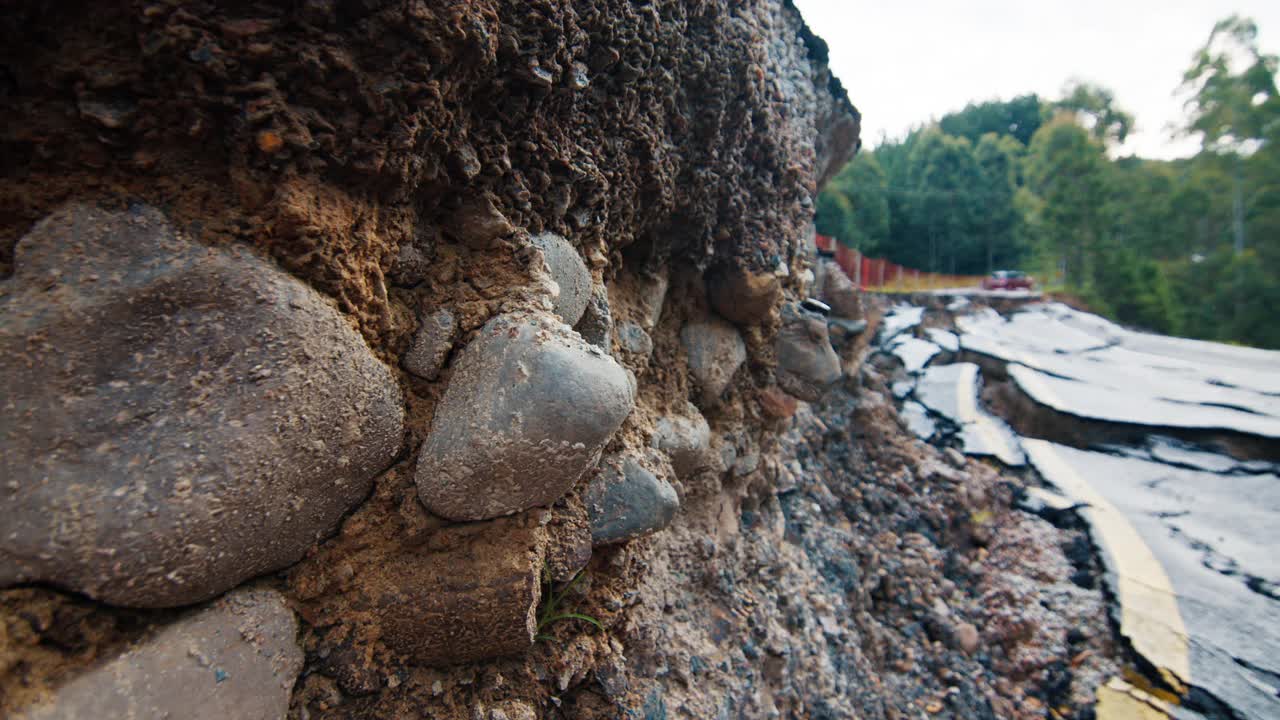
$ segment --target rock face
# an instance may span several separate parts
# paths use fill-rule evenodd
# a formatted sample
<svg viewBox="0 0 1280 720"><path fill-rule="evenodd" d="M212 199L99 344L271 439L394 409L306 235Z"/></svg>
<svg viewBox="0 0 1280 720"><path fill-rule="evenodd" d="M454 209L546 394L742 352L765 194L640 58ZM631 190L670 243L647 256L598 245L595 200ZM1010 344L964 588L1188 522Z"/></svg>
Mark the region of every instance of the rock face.
<svg viewBox="0 0 1280 720"><path fill-rule="evenodd" d="M687 324L681 331L681 340L688 354L689 371L697 383L700 390L703 407L713 407L719 404L721 397L737 370L746 359L746 347L741 335L733 325L717 318Z"/></svg>
<svg viewBox="0 0 1280 720"><path fill-rule="evenodd" d="M560 293L554 303L553 311L569 326L576 325L581 318L591 297L592 289L592 280L585 264L575 248L564 238L551 233L544 233L532 239L533 244L542 250L552 278L559 285Z"/></svg>
<svg viewBox="0 0 1280 720"><path fill-rule="evenodd" d="M296 640L297 624L285 598L273 590L239 590L166 627L141 643L60 686L47 701L17 711L15 720L73 720L81 718L109 718L121 720L150 720L154 718L190 718L194 720L223 720L227 718L282 719L287 715L291 691L303 662L303 653Z"/></svg>
<svg viewBox="0 0 1280 720"><path fill-rule="evenodd" d="M453 312L447 309L441 309L435 312L423 316L411 346L402 359L404 368L415 375L433 381L438 375L458 335L458 321Z"/></svg>
<svg viewBox="0 0 1280 720"><path fill-rule="evenodd" d="M0 427L0 466L6 467L0 510L7 519L0 540L0 585L43 580L121 606L164 607L201 602L248 578L292 564L368 492L373 477L391 462L401 445L404 414L400 392L388 370L328 302L304 285L247 251L207 248L176 233L157 210L141 207L115 213L72 204L38 224L16 247L16 270L0 301L0 394L5 420Z"/></svg>
<svg viewBox="0 0 1280 720"><path fill-rule="evenodd" d="M777 373L779 385L789 393L802 400L813 402L819 400L842 375L840 361L830 343L826 319L820 314L792 305L783 308L783 324L779 331L776 344L778 366Z"/></svg>
<svg viewBox="0 0 1280 720"><path fill-rule="evenodd" d="M625 373L616 362L547 314L532 313L500 316L488 322L462 352L419 455L416 482L422 502L435 513L454 520L475 520L495 517L551 503L567 492L596 460L601 449L630 412L635 401Z"/></svg>
<svg viewBox="0 0 1280 720"><path fill-rule="evenodd" d="M606 544L634 539L664 528L673 520L679 508L679 498L671 485L645 468L631 455L622 455L606 459L588 487L584 498L591 526L592 544Z"/></svg>
<svg viewBox="0 0 1280 720"><path fill-rule="evenodd" d="M740 374L749 350L753 382L770 373L772 320L726 335L727 362L696 355L699 376L691 376L679 330L705 315L706 268L735 267L756 274L797 267L820 182L852 157L859 119L791 0L574 0L531 7L519 0L473 3L311 0L297 3L109 3L88 14L62 3L11 0L0 17L0 280L14 272L14 241L68 199L115 207L137 200L162 209L201 242L290 273L361 336L352 343L325 338L302 365L306 385L275 385L282 373L243 375L229 387L271 410L190 433L193 452L211 444L235 462L270 444L263 473L293 473L299 433L313 459L293 495L263 497L271 483L192 485L203 507L223 522L231 509L256 523L230 523L215 545L176 545L193 557L165 582L180 582L268 556L283 563L296 515L315 509L313 481L336 508L356 504L336 532L286 570L284 581L308 653L288 710L297 718L440 716L452 720L555 714L586 720L672 713L692 717L882 717L888 713L839 702L847 694L882 695L855 654L868 646L838 602L849 590L832 595L838 634L808 604L809 571L772 493L779 423L762 423L756 384ZM678 481L656 454L641 463L687 493L676 525L645 540L602 549L561 608L598 618L605 632L580 619L551 624L548 642L530 647L530 617L543 564L559 579L576 570L591 544L587 516L554 518L580 499L598 455L641 445L662 416L682 416L690 388L704 408L732 399L714 418L719 445ZM550 281L527 238L547 233L570 240L617 321L638 323L654 344L647 361L619 351L633 377L587 346L545 308ZM82 649L30 587L0 592L0 628L32 628L19 655L0 649L0 717L17 688L41 686L132 639L136 626L89 638ZM369 353L392 366L387 384L414 446L390 459L373 490L359 468L387 413L350 400L317 410L309 393L356 394ZM137 543L80 559L81 549L60 545L51 554L149 586L175 570L152 562L173 550L142 516ZM245 341L235 356L186 347L174 367L207 360L214 380L228 358L258 358L274 347L240 326L271 309L270 333L297 307L233 295L234 311L214 314ZM461 333L445 383L416 380L439 366L434 352L416 372L403 358L421 324L414 310L453 310ZM164 468L136 492L163 511L169 501ZM76 606L98 625L134 615L82 598ZM722 467L751 456L746 434L757 440L759 469L735 481ZM181 403L198 418L211 411L202 374ZM103 286L132 271L123 251L95 271ZM132 337L150 325L127 320L99 322L99 335ZM549 501L551 520L530 525L540 508L480 521L469 518ZM606 324L577 324L600 347L613 346ZM75 530L104 516L60 514L57 528ZM69 406L84 402L66 388L85 381L69 370L57 386ZM511 660L435 670L421 668L524 652ZM263 270L237 271L223 285L264 282ZM40 279L51 298L73 277ZM91 424L79 432L94 450L104 445ZM780 279L787 293L801 292L799 273ZM841 510L824 504L817 532ZM576 283L556 282L567 300ZM775 595L798 599L779 610Z"/></svg>

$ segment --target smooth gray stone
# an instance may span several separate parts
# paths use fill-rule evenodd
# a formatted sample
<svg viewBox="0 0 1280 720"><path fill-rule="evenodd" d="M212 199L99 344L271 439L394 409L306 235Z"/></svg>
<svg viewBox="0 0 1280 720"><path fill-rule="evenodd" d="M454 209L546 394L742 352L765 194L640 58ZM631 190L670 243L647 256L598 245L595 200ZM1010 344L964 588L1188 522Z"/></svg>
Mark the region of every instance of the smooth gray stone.
<svg viewBox="0 0 1280 720"><path fill-rule="evenodd" d="M551 233L543 233L532 238L532 243L542 251L552 278L560 288L560 293L554 302L553 311L569 326L576 325L581 318L588 304L592 291L592 278L584 262L575 247L562 237Z"/></svg>
<svg viewBox="0 0 1280 720"><path fill-rule="evenodd" d="M794 304L788 304L782 310L783 325L779 330L775 346L777 359L777 376L779 386L788 393L802 400L815 402L823 397L829 388L842 378L842 370L839 358L832 347L829 338L826 318L819 314L805 310Z"/></svg>
<svg viewBox="0 0 1280 720"><path fill-rule="evenodd" d="M685 415L674 415L661 418L657 423L651 441L653 447L667 454L678 477L685 478L712 466L713 459L710 451L711 439L710 427L704 417L693 404L687 402Z"/></svg>
<svg viewBox="0 0 1280 720"><path fill-rule="evenodd" d="M545 312L495 316L480 331L479 336L461 351L445 393L436 410L432 426L419 454L416 482L422 502L434 513L453 520L480 520L551 504L569 490L596 461L600 451L633 408L634 396L625 371L610 357Z"/></svg>
<svg viewBox="0 0 1280 720"><path fill-rule="evenodd" d="M710 318L704 321L691 322L681 330L681 340L687 351L689 370L700 390L702 403L708 408L717 405L737 370L746 359L746 347L738 329L726 321L718 318Z"/></svg>
<svg viewBox="0 0 1280 720"><path fill-rule="evenodd" d="M632 457L628 455L608 457L587 488L584 498L591 527L592 542L596 545L625 541L644 536L664 528L670 524L679 508L679 499L671 485L643 467Z"/></svg>
<svg viewBox="0 0 1280 720"><path fill-rule="evenodd" d="M636 323L624 322L616 327L616 336L619 348L624 351L647 358L653 353L653 342L649 334Z"/></svg>
<svg viewBox="0 0 1280 720"><path fill-rule="evenodd" d="M588 342L611 354L614 325L607 292L603 286L596 286L593 290L583 314L574 329Z"/></svg>

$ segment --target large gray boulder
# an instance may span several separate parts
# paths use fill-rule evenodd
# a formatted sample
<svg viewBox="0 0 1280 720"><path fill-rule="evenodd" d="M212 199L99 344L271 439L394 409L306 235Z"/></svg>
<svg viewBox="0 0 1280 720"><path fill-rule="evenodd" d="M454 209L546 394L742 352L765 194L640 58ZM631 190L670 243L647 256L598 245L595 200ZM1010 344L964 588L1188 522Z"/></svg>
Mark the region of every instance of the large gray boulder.
<svg viewBox="0 0 1280 720"><path fill-rule="evenodd" d="M581 318L590 300L593 288L591 275L576 248L564 238L552 233L543 233L532 238L532 243L542 251L552 278L559 286L560 294L555 300L553 310L568 326L576 325Z"/></svg>
<svg viewBox="0 0 1280 720"><path fill-rule="evenodd" d="M74 720L82 718L110 718L114 720L151 720L161 718L187 718L191 720L223 720L230 718L261 720L286 718L292 689L303 662L303 653L296 640L297 623L283 596L272 590L241 589L168 626L133 647L65 683L39 704L19 709L14 720Z"/></svg>
<svg viewBox="0 0 1280 720"><path fill-rule="evenodd" d="M370 490L372 479L392 462L402 442L403 406L398 384L341 315L318 293L242 247L208 248L175 231L157 209L141 207L118 213L72 204L39 223L16 247L15 274L0 285L0 507L0 585L45 581L115 604L148 607L176 606L206 600L254 576L294 563Z"/></svg>
<svg viewBox="0 0 1280 720"><path fill-rule="evenodd" d="M546 313L501 314L487 323L473 341L462 350L419 455L416 480L421 500L432 512L452 520L480 520L552 503L567 492L596 461L602 448L633 408L634 397L625 372L613 359Z"/></svg>

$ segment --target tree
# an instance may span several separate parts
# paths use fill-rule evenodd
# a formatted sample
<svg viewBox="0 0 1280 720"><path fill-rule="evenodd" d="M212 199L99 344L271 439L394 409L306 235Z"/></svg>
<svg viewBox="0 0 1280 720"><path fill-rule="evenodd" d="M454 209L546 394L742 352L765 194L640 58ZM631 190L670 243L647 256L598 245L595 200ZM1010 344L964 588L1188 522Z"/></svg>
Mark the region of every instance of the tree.
<svg viewBox="0 0 1280 720"><path fill-rule="evenodd" d="M1274 126L1280 111L1275 78L1278 63L1277 56L1260 52L1257 43L1257 25L1251 20L1233 15L1216 24L1206 44L1198 50L1183 78L1182 90L1192 94L1186 104L1190 115L1183 131L1201 136L1203 149L1211 151L1249 154L1280 131ZM1244 58L1245 68L1235 70L1235 58Z"/></svg>
<svg viewBox="0 0 1280 720"><path fill-rule="evenodd" d="M981 137L974 151L979 180L977 188L981 210L980 219L986 256L985 271L990 274L997 266L997 259L1002 267L1016 267L1021 255L1017 234L1022 219L1014 200L1017 189L1017 171L1022 149L1021 145L1013 136L988 133Z"/></svg>
<svg viewBox="0 0 1280 720"><path fill-rule="evenodd" d="M927 245L927 263L923 268L934 272L963 273L981 271L981 263L975 261L978 256L974 251L981 247L979 217L981 212L976 191L980 175L970 142L966 139L948 135L935 127L922 134L912 151L910 161L911 173L908 178L909 212L915 216L915 226L925 228L924 239Z"/></svg>
<svg viewBox="0 0 1280 720"><path fill-rule="evenodd" d="M1064 279L1067 284L1082 288L1088 279L1086 261L1089 251L1096 247L1102 228L1102 207L1105 200L1105 155L1101 144L1069 114L1061 114L1038 130L1029 147L1026 167L1028 187L1037 197L1034 221L1050 255L1064 265Z"/></svg>
<svg viewBox="0 0 1280 720"><path fill-rule="evenodd" d="M885 174L872 153L861 153L838 173L820 195L815 221L819 232L836 238L843 244L867 253L880 253L889 240L889 211Z"/></svg>
<svg viewBox="0 0 1280 720"><path fill-rule="evenodd" d="M1246 196L1246 158L1260 154L1257 164L1270 165L1275 162L1275 140L1280 137L1280 99L1277 95L1275 76L1279 61L1275 55L1261 53L1257 43L1257 26L1252 20L1234 14L1216 24L1204 46L1199 49L1183 78L1182 90L1191 94L1186 106L1190 114L1183 132L1200 136L1203 150L1231 157L1233 164L1233 250L1239 255L1246 246L1246 216L1249 211L1249 200Z"/></svg>
<svg viewBox="0 0 1280 720"><path fill-rule="evenodd" d="M1053 104L1053 108L1059 113L1066 112L1074 115L1076 122L1091 131L1095 139L1105 144L1123 144L1134 123L1132 115L1116 106L1113 92L1106 88L1076 80L1068 84L1064 90L1062 99Z"/></svg>
<svg viewBox="0 0 1280 720"><path fill-rule="evenodd" d="M1007 101L993 100L980 103L970 103L961 111L945 115L938 123L941 130L950 135L965 138L976 145L985 134L994 133L999 136L1010 136L1026 147L1042 123L1044 109L1040 98L1035 94L1025 94Z"/></svg>

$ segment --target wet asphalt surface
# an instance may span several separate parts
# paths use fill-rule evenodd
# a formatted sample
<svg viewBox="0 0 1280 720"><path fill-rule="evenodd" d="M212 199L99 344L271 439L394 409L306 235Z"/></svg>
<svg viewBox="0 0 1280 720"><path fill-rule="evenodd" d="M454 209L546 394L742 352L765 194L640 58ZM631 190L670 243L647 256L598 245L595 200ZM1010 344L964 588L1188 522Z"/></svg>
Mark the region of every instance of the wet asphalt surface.
<svg viewBox="0 0 1280 720"><path fill-rule="evenodd" d="M948 307L956 316L954 333L938 328L921 329L922 308L899 306L887 315L878 339L880 349L897 357L904 369L894 388L909 428L924 440L954 444L973 456L988 456L1014 469L1028 461L1048 487L1082 509L1107 570L1117 625L1151 675L1185 691L1183 706L1169 709L1173 717L1280 718L1280 468L1272 461L1280 445L1280 353L1135 332L1056 303L1035 303L1005 317L958 296ZM959 361L961 353L999 363L1017 388L1038 405L1076 418L1150 428L1142 441L1076 449L1044 439L1020 438L978 401L983 377L978 365ZM1220 431L1256 438L1265 458L1232 458L1223 448L1197 446L1167 435L1179 431Z"/></svg>

